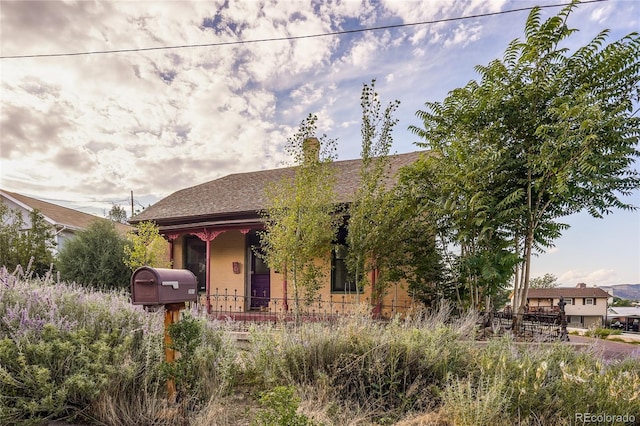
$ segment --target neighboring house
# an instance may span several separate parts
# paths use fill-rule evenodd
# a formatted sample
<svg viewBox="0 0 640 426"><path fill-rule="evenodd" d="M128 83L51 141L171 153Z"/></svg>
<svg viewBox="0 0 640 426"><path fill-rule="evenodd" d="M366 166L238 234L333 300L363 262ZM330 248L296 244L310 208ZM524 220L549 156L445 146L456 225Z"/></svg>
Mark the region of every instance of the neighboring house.
<svg viewBox="0 0 640 426"><path fill-rule="evenodd" d="M618 328L627 331L631 331L640 332L640 305L636 305L631 307L619 307L617 306L608 308L608 321L612 327Z"/></svg>
<svg viewBox="0 0 640 426"><path fill-rule="evenodd" d="M46 222L50 224L53 231L55 243L54 252L61 250L67 240L73 237L76 232L87 228L94 220L109 220L89 214L19 194L3 190L0 190L0 195L1 201L11 209L21 213L25 224L24 230L30 229L31 225L29 215L33 210L38 210L42 215ZM123 234L134 228L127 225L119 223L115 223L116 229Z"/></svg>
<svg viewBox="0 0 640 426"><path fill-rule="evenodd" d="M260 213L269 205L265 190L268 185L294 175L295 167L234 174L176 192L161 200L128 221L133 225L143 221L154 221L159 227L160 233L171 242L170 254L173 267L189 269L198 277L199 289L205 296L208 310L239 313L253 311L283 312L293 305L291 299L292 291L283 274L269 268L256 253L260 251L259 231L264 228ZM355 286L347 277L344 257L346 235L341 232L329 258L320 260L327 266L327 279L319 294L319 300L308 309L329 313L343 313L351 310L356 302L365 302L370 295L370 288L359 294ZM334 161L336 180L335 190L338 203L348 203L352 201L360 180L361 160ZM388 315L408 307L412 302L404 285L394 284L382 301L383 313ZM390 156L390 176L395 176L401 167L416 162L421 152Z"/></svg>
<svg viewBox="0 0 640 426"><path fill-rule="evenodd" d="M610 296L606 291L596 287L587 287L585 283L580 283L575 287L537 288L529 289L527 300L529 313L555 313L559 312L559 305L560 297L564 297L566 318L569 326L584 327L596 326L605 324L607 317L608 300Z"/></svg>

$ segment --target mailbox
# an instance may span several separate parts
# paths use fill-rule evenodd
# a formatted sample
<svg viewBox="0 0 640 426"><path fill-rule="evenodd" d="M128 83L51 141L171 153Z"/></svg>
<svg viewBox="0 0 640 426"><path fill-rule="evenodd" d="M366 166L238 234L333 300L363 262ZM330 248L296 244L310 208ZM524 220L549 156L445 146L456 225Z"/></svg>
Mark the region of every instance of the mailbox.
<svg viewBox="0 0 640 426"><path fill-rule="evenodd" d="M153 305L177 303L197 300L197 280L195 275L191 271L183 269L176 269L154 268L144 266L139 268L132 274L131 281L132 304L137 305Z"/></svg>

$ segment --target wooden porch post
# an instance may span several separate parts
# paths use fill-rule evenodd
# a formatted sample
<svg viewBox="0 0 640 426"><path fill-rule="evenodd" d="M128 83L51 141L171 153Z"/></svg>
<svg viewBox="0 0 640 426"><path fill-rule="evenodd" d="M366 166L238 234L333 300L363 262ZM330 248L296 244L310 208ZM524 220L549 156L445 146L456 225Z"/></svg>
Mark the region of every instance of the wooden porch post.
<svg viewBox="0 0 640 426"><path fill-rule="evenodd" d="M165 236L169 243L170 253L170 263L172 270L174 267L174 241L178 238L180 234L166 234Z"/></svg>
<svg viewBox="0 0 640 426"><path fill-rule="evenodd" d="M211 262L210 258L211 254L211 243L217 236L226 231L227 230L212 230L205 228L202 232L192 233L206 243L206 272L205 295L206 299L205 303L207 312L207 314L211 314L210 292L211 270Z"/></svg>

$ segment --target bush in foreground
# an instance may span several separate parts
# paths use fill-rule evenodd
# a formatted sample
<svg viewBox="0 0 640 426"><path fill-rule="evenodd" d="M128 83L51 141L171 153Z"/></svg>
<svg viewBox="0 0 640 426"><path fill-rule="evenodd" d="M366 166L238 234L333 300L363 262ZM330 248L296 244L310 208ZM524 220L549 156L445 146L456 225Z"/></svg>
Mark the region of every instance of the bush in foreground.
<svg viewBox="0 0 640 426"><path fill-rule="evenodd" d="M307 324L294 328L259 325L250 332L251 344L240 350L223 323L207 321L193 313L184 313L183 320L169 327L174 346L182 354L172 366L164 363L162 312L148 312L131 304L127 295L116 291L100 292L68 284L11 275L2 268L0 278L0 424L39 424L48 420L59 419L111 425L222 425L278 423L283 417L302 424L342 425L401 424L482 425L545 425L566 424L574 420L575 413L604 413L640 419L640 364L636 358L610 363L587 351L577 351L565 344L518 344L507 337L480 344L472 341L476 319L473 315L452 322L448 311L382 324L364 316L347 317L330 325ZM178 402L167 405L166 379L172 377L178 385Z"/></svg>

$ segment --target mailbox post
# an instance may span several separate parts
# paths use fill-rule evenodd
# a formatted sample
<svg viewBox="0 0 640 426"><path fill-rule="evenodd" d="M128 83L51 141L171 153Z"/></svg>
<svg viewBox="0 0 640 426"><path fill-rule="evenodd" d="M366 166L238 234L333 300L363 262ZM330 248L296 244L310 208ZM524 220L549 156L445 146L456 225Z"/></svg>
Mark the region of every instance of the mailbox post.
<svg viewBox="0 0 640 426"><path fill-rule="evenodd" d="M163 305L165 309L164 328L165 359L168 363L175 361L175 350L171 349L171 339L168 333L170 325L180 320L180 310L184 309L186 301L197 301L197 280L194 274L189 270L179 269L153 268L144 266L135 270L131 278L131 284L132 304L136 305L155 306ZM175 402L176 394L175 382L171 379L167 380L168 399L170 403Z"/></svg>

